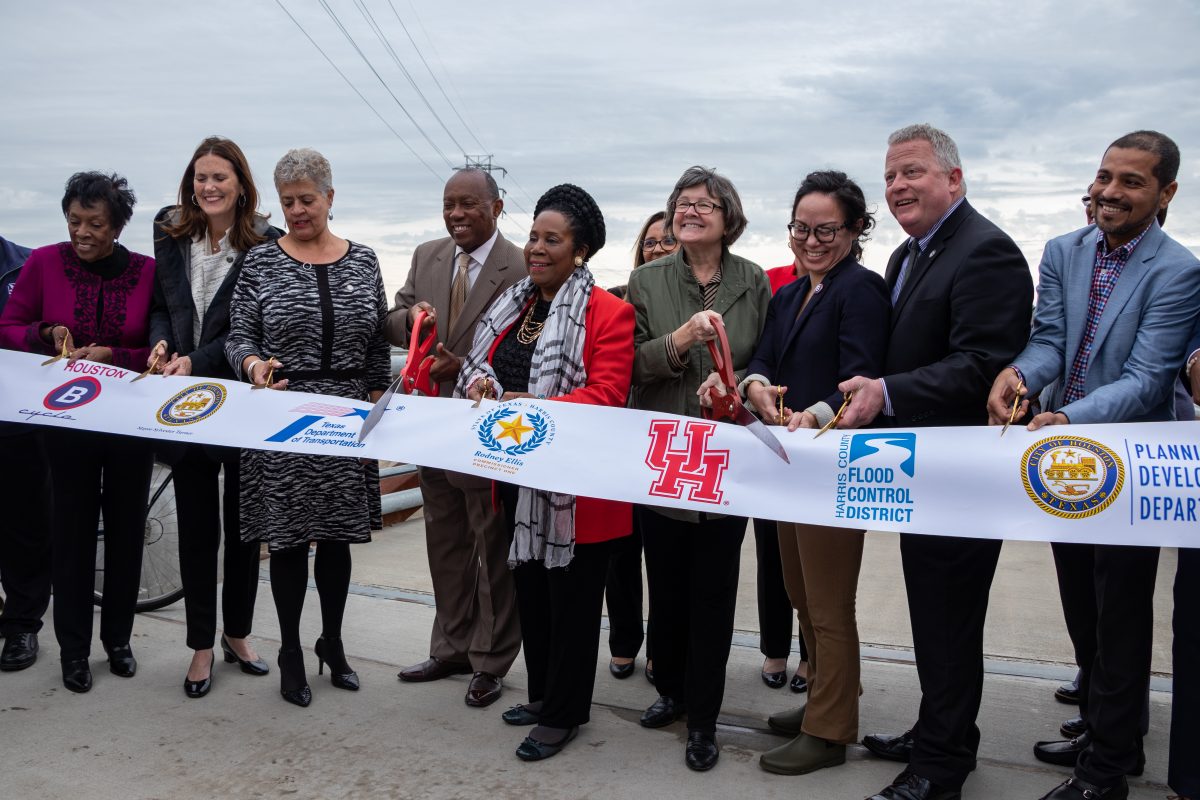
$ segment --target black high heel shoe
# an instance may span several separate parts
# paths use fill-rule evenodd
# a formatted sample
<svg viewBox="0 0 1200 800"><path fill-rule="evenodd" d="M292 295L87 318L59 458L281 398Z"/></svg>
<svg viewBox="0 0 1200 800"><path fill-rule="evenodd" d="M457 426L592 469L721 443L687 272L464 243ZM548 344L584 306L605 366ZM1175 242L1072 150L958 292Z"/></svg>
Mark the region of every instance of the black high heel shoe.
<svg viewBox="0 0 1200 800"><path fill-rule="evenodd" d="M347 690L356 691L361 687L357 673L351 669L345 658L344 647L340 638L328 638L320 636L313 647L318 660L318 675L322 674L325 662L329 663L331 674L331 682L333 686Z"/></svg>
<svg viewBox="0 0 1200 800"><path fill-rule="evenodd" d="M269 667L266 661L261 659L249 660L242 660L236 653L229 644L224 633L221 638L221 648L224 654L224 659L226 663L238 663L242 672L250 675L259 676L265 675L269 673Z"/></svg>
<svg viewBox="0 0 1200 800"><path fill-rule="evenodd" d="M215 653L210 662L209 676L199 681L193 681L185 677L184 688L186 696L190 698L201 698L208 694L211 688L212 682L213 667L215 664Z"/></svg>
<svg viewBox="0 0 1200 800"><path fill-rule="evenodd" d="M280 649L278 659L281 676L281 696L287 701L305 708L311 703L312 693L305 677L303 654L300 648L295 648L287 650Z"/></svg>

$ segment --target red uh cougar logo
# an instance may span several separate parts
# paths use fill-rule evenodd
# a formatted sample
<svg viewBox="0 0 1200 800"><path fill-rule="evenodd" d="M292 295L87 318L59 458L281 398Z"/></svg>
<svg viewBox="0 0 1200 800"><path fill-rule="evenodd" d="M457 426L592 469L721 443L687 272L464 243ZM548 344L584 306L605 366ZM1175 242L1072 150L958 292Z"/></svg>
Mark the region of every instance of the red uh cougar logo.
<svg viewBox="0 0 1200 800"><path fill-rule="evenodd" d="M687 441L686 449L672 450L669 443L679 430L679 421L657 420L651 422L649 433L651 443L645 462L650 467L659 472L659 477L649 488L649 495L677 499L682 497L684 484L689 486L688 500L716 504L722 503L723 494L719 489L723 474L729 463L729 450L709 450L707 444L716 427L714 422L687 422L684 426L684 435Z"/></svg>

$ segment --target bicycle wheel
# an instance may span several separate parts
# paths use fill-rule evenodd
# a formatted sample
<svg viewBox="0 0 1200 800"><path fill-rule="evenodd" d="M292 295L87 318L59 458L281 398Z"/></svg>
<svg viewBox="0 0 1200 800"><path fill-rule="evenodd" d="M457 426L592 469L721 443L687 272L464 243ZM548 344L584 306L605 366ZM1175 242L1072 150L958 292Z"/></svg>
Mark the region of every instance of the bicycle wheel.
<svg viewBox="0 0 1200 800"><path fill-rule="evenodd" d="M178 601L183 595L178 552L178 523L171 467L156 461L152 471L151 492L144 529L141 572L136 610L140 612L159 609ZM94 603L99 605L102 598L104 575L104 551L103 522L101 518L97 551Z"/></svg>

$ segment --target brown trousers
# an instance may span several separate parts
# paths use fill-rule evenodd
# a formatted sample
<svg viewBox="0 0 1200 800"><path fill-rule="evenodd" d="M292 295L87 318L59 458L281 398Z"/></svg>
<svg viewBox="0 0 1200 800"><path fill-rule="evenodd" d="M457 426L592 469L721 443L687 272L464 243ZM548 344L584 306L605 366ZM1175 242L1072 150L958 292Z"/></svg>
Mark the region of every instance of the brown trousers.
<svg viewBox="0 0 1200 800"><path fill-rule="evenodd" d="M808 649L808 699L802 732L835 743L849 744L858 741L858 708L861 673L858 630L856 620L856 594L864 544L864 532L823 526L778 522L779 546L786 588L792 604L797 611L802 634Z"/></svg>

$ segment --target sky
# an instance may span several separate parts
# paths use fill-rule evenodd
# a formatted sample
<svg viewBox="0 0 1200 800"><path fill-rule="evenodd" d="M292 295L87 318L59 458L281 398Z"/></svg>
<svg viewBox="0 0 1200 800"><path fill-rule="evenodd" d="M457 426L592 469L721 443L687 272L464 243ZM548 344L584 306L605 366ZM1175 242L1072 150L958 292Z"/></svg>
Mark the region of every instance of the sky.
<svg viewBox="0 0 1200 800"><path fill-rule="evenodd" d="M81 169L113 170L127 177L140 202L120 241L135 251L152 253L151 220L159 207L174 202L187 160L201 139L213 133L231 137L246 151L267 212L283 226L271 178L275 162L289 147L314 146L332 162L335 190L333 232L376 249L390 294L402 285L416 244L446 235L439 208L443 183L466 156L491 155L507 197L502 234L522 245L538 195L559 182L577 183L595 196L607 222L608 243L590 262L601 286L625 283L641 221L664 203L677 177L693 163L717 168L736 184L751 224L732 250L767 268L790 262L785 230L796 185L812 169L842 169L861 184L878 221L863 262L880 272L904 235L886 210L882 177L887 135L912 122L928 122L947 131L960 146L970 202L1017 240L1035 273L1045 240L1082 226L1081 197L1110 141L1139 127L1157 129L1176 139L1183 161L1166 231L1200 255L1200 5L1192 1L1010 0L1006 3L910 2L811 3L615 0L600 3L371 0L215 0L185 3L127 0L116 3L0 0L0 167L0 236L31 247L67 239L59 202L66 177Z"/></svg>

